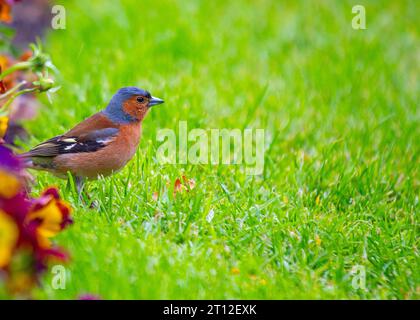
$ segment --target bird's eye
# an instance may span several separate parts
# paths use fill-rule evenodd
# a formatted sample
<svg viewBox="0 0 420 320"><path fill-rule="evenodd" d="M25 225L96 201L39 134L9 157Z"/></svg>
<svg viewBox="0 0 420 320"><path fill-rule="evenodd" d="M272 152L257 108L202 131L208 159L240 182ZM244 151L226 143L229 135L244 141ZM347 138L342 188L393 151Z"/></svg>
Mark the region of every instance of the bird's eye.
<svg viewBox="0 0 420 320"><path fill-rule="evenodd" d="M144 98L142 97L137 97L137 101L140 103L144 102Z"/></svg>

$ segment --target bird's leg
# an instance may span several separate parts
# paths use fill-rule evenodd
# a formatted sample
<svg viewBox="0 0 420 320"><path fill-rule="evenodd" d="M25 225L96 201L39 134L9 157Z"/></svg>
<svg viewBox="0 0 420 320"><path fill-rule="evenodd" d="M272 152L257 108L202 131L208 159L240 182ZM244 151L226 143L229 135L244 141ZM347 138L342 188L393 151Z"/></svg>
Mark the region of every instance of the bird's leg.
<svg viewBox="0 0 420 320"><path fill-rule="evenodd" d="M76 175L75 180L76 185L79 201L82 201L80 202L84 203L83 194L85 182L85 179L81 177L77 176Z"/></svg>
<svg viewBox="0 0 420 320"><path fill-rule="evenodd" d="M86 180L84 178L76 176L75 180L76 184L77 191L78 193L79 201L85 205L87 205L90 201L90 203L89 207L92 209L97 207L97 205L96 201L91 201L91 198L85 189L85 182ZM86 203L85 199L86 197L87 201Z"/></svg>

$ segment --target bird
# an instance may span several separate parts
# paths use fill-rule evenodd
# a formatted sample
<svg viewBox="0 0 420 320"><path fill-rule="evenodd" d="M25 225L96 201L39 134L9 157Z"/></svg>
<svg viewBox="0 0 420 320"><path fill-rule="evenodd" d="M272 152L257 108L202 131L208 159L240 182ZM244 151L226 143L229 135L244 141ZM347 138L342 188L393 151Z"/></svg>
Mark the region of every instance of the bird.
<svg viewBox="0 0 420 320"><path fill-rule="evenodd" d="M21 156L27 168L47 171L60 178L68 178L69 173L74 180L79 197L83 201L82 194L86 181L108 176L121 170L132 158L135 154L140 141L141 135L142 122L152 106L164 103L162 99L153 96L146 90L136 87L123 87L116 92L106 107L102 110L84 120L65 133L54 137L37 145Z"/></svg>

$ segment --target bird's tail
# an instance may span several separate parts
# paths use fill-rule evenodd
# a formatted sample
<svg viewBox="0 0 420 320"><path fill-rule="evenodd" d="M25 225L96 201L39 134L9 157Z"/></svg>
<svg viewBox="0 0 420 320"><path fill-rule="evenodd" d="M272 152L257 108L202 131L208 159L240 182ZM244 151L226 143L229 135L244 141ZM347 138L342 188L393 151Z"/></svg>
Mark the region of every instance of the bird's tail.
<svg viewBox="0 0 420 320"><path fill-rule="evenodd" d="M24 153L20 154L19 153L18 157L22 162L25 167L29 168L33 168L34 166L34 164L32 160L31 156L29 152Z"/></svg>

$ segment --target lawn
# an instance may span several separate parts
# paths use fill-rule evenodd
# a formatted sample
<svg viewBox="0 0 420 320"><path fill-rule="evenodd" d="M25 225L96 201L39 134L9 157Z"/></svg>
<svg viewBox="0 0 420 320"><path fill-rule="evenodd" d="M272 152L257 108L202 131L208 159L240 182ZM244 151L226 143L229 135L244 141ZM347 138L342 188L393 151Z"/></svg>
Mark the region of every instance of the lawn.
<svg viewBox="0 0 420 320"><path fill-rule="evenodd" d="M418 13L420 9L418 1L358 1L366 7L366 30L353 30L352 25L354 1L172 1L86 1L65 1L67 21L65 30L49 30L44 46L60 72L61 88L27 127L32 135L25 148L65 131L83 119L104 107L118 87L134 85L147 89L166 102L153 109L144 122L142 141L135 157L124 170L110 178L90 183L89 192L98 203L97 209L90 209L78 203L77 194L65 182L45 173L37 173L36 194L49 185L59 185L65 199L74 205L74 224L56 239L71 254L65 290L54 290L51 285L52 273L45 276L35 298L73 299L84 293L96 294L105 299L344 299L420 299L419 220L419 73L420 57ZM178 129L180 121L188 121L188 129L265 129L264 171L262 175L247 176L243 165L225 165L161 164L155 155L161 143L157 138L158 129ZM173 195L175 180L183 175L195 181L195 188Z"/></svg>

